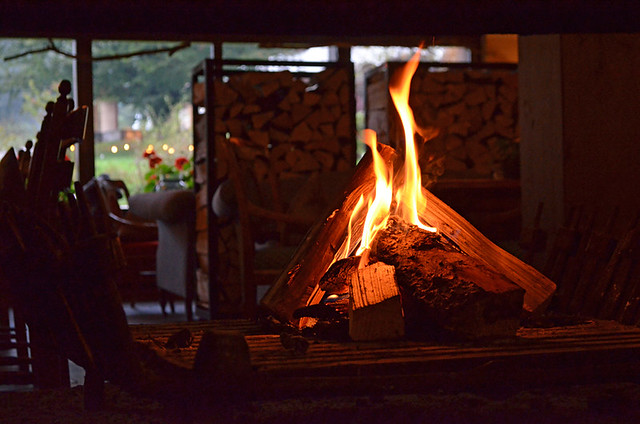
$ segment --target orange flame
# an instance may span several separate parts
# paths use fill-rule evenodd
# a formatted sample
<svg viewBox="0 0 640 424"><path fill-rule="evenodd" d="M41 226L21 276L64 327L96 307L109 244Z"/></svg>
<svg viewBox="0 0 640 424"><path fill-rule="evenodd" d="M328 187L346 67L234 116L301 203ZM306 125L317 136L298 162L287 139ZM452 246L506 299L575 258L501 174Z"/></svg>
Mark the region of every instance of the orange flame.
<svg viewBox="0 0 640 424"><path fill-rule="evenodd" d="M378 231L386 226L389 217L390 209L393 198L392 175L392 169L388 169L385 165L377 149L377 134L372 130L364 130L365 142L370 148L372 152L374 170L376 178L375 193L373 198L369 200L367 212L365 219L360 245L355 255L369 256L365 254ZM366 262L366 259L360 262Z"/></svg>
<svg viewBox="0 0 640 424"><path fill-rule="evenodd" d="M419 64L420 50L418 50L411 59L402 69L396 84L390 85L389 89L391 97L398 112L404 129L405 143L404 184L397 189L396 196L397 208L396 213L406 221L428 231L437 232L436 228L427 226L419 220L418 211L426 207L426 199L422 192L421 177L416 150L414 137L416 125L413 113L409 105L409 97L411 80Z"/></svg>
<svg viewBox="0 0 640 424"><path fill-rule="evenodd" d="M395 213L408 222L428 231L437 232L436 228L425 225L420 221L418 211L426 207L426 199L422 192L421 177L415 145L414 133L418 129L415 123L413 113L409 105L409 93L411 80L419 64L420 51L418 51L405 66L389 88L392 99L401 119L404 128L405 142L405 157L403 172L404 180L399 187L394 188L393 175L393 170L386 167L377 149L376 133L372 130L364 130L365 142L371 150L376 181L375 188L367 201L367 208L360 240L353 240L353 228L355 217L360 216L366 199L361 196L350 218L347 238L336 254L335 261L349 256L354 248L353 244L360 242L359 246L355 254L363 256L359 266L366 265L370 245L378 231L386 226L390 214L393 201L396 201ZM432 131L431 136L437 134Z"/></svg>

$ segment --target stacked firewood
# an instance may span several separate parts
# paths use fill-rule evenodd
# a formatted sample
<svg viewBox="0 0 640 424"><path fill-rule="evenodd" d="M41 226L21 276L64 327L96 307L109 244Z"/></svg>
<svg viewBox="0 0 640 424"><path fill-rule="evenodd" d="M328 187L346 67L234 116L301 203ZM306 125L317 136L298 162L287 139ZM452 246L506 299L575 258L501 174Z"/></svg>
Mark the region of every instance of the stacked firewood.
<svg viewBox="0 0 640 424"><path fill-rule="evenodd" d="M230 137L241 138L252 143L239 151L241 158L255 162L254 171L258 180L264 179L271 168L277 174L319 172L350 169L353 165L355 150L353 142L355 129L351 110L352 90L347 71L343 69L329 69L308 77L298 77L288 71L267 73L251 72L230 75L226 81L214 80L214 132L218 143ZM202 126L195 131L203 131Z"/></svg>
<svg viewBox="0 0 640 424"><path fill-rule="evenodd" d="M626 325L640 325L640 228L638 216L626 223L626 229L615 229L616 225L620 226L626 221L618 217L618 210L614 209L606 217L600 216L593 210L587 211L585 207L572 207L564 225L557 229L547 251L547 257L543 267L543 272L558 283L558 291L551 304L552 310L563 314L577 315L617 321ZM523 244L532 251L537 247L532 245L530 234L541 233L543 242L538 246L538 250L543 250L546 233L537 226L544 206L541 202L533 229L526 232Z"/></svg>
<svg viewBox="0 0 640 424"><path fill-rule="evenodd" d="M489 177L506 174L510 177L509 160L517 160L519 134L517 102L517 74L508 70L450 69L445 72L435 72L427 66L420 66L412 80L409 104L413 110L417 126L424 128L436 128L439 134L425 145L422 161L432 158L442 158L443 172L449 177ZM388 95L388 80L379 75L369 76L368 95L368 126L378 132L380 140L395 146L401 145L404 139L402 125ZM389 65L389 74L395 69Z"/></svg>

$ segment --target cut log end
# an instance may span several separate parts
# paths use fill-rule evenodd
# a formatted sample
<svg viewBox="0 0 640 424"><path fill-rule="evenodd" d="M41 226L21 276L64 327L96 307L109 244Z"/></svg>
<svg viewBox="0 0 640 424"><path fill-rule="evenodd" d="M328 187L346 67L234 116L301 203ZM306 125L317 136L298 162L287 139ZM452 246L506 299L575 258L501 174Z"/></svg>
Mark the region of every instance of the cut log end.
<svg viewBox="0 0 640 424"><path fill-rule="evenodd" d="M392 339L396 339L404 336L404 320L399 288L396 283L394 267L379 262L358 270L352 274L349 287L350 296L349 315L349 336L356 341L370 341Z"/></svg>

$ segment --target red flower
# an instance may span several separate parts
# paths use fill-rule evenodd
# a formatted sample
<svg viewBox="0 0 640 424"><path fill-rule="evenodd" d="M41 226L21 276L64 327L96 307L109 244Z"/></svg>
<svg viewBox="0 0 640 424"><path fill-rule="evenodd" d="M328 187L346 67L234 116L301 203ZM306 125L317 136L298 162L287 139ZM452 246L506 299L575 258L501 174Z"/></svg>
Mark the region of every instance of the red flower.
<svg viewBox="0 0 640 424"><path fill-rule="evenodd" d="M175 166L178 170L182 170L185 164L188 163L188 159L187 159L184 157L180 157L176 159L174 164Z"/></svg>
<svg viewBox="0 0 640 424"><path fill-rule="evenodd" d="M162 160L162 159L156 155L154 154L153 156L149 156L149 167L153 169L154 168L163 161Z"/></svg>
<svg viewBox="0 0 640 424"><path fill-rule="evenodd" d="M143 153L143 158L145 158L149 160L149 166L151 169L155 168L158 164L162 162L162 159L156 154L154 150L145 150Z"/></svg>

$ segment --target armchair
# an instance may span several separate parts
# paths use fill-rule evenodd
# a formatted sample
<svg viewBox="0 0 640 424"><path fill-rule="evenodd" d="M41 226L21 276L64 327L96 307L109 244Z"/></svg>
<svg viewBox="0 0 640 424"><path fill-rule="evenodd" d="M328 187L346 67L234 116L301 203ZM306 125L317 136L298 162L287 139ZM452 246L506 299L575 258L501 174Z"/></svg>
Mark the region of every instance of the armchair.
<svg viewBox="0 0 640 424"><path fill-rule="evenodd" d="M158 233L158 242L156 254L156 283L161 295L161 305L164 311L167 295L175 295L185 298L185 305L187 320L192 321L192 308L195 295L195 270L196 266L195 245L195 194L189 190L170 190L134 195L129 198L129 211L142 219L156 221Z"/></svg>

